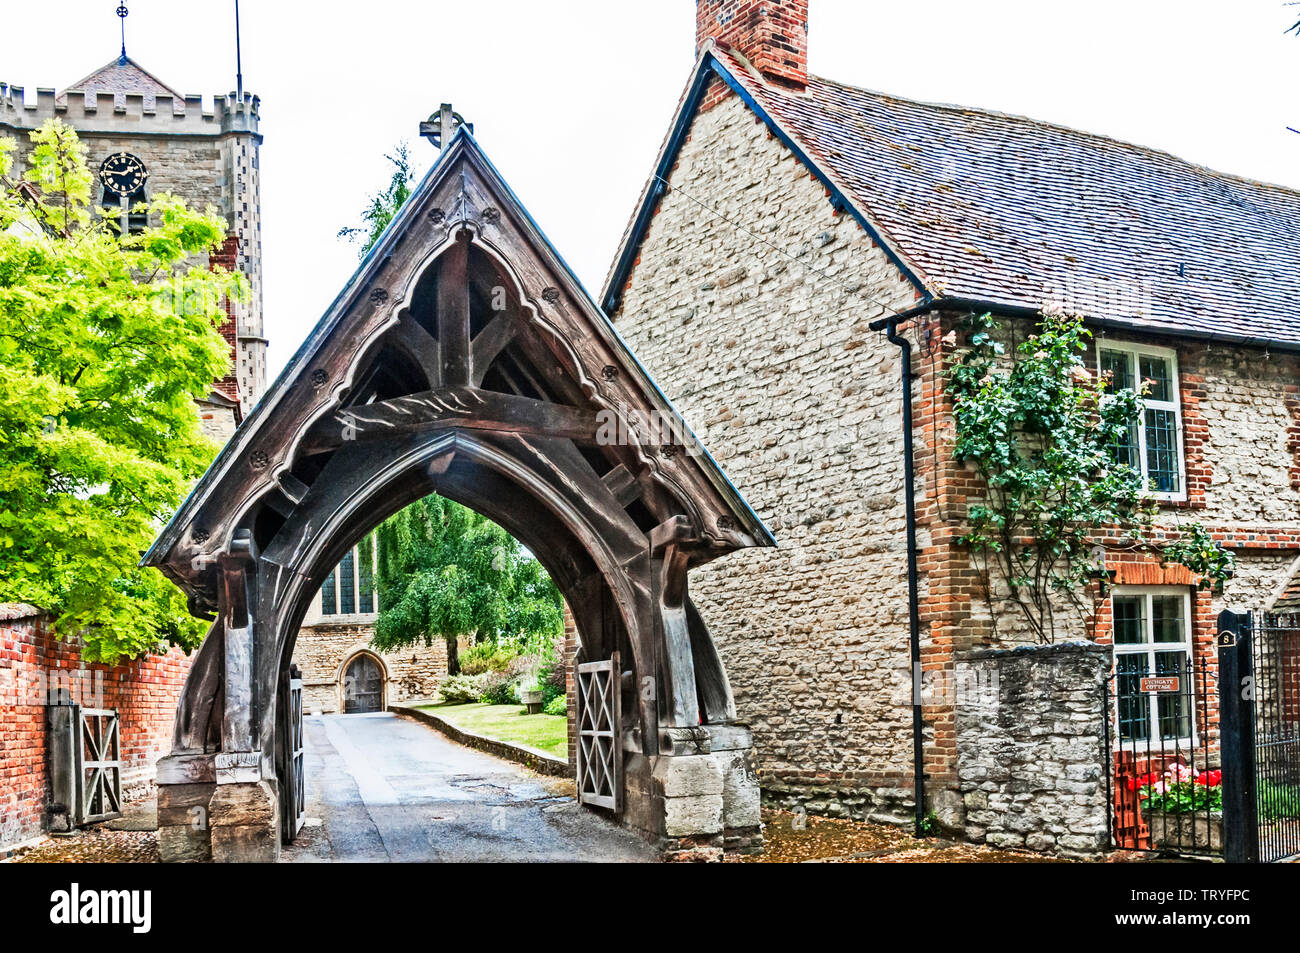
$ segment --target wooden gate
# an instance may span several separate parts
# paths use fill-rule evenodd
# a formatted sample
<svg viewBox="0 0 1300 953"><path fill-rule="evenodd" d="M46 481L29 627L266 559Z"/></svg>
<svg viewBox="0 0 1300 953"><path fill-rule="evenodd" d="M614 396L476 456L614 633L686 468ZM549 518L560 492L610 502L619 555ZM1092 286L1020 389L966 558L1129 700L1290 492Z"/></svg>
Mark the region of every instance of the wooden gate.
<svg viewBox="0 0 1300 953"><path fill-rule="evenodd" d="M579 664L577 668L577 777L580 802L620 812L622 808L621 678L618 652L614 652L610 659Z"/></svg>
<svg viewBox="0 0 1300 953"><path fill-rule="evenodd" d="M303 826L305 815L305 740L303 724L303 681L297 667L293 666L287 679L282 681L281 710L283 714L282 730L284 739L283 756L279 769L284 780L282 796L282 840L286 843L292 842Z"/></svg>
<svg viewBox="0 0 1300 953"><path fill-rule="evenodd" d="M52 706L49 710L51 780L53 801L64 806L70 825L78 826L119 816L122 802L121 787L122 765L118 713L114 710L84 708L78 705Z"/></svg>
<svg viewBox="0 0 1300 953"><path fill-rule="evenodd" d="M371 655L363 654L356 657L349 665L344 678L344 713L364 713L381 711L383 707L383 676L378 664Z"/></svg>

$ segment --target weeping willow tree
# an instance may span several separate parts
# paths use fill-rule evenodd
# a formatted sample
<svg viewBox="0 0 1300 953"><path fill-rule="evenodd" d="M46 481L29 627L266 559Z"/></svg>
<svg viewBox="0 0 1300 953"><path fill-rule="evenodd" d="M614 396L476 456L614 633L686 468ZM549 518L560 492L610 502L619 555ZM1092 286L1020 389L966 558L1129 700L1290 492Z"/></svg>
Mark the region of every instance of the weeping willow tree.
<svg viewBox="0 0 1300 953"><path fill-rule="evenodd" d="M377 542L379 609L373 644L384 651L422 644L429 646L440 638L446 641L448 674L459 674L457 639L466 635L478 641L508 637L559 636L563 631L562 600L557 587L535 558L504 529L468 508L433 494L412 504L382 523L374 535Z"/></svg>

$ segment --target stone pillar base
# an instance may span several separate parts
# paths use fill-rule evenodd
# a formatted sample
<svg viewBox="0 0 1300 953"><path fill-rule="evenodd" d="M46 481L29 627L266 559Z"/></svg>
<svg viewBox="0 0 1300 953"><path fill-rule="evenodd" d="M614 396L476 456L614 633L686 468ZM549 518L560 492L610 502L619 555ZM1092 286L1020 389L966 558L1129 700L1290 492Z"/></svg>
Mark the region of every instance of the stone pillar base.
<svg viewBox="0 0 1300 953"><path fill-rule="evenodd" d="M185 862L209 862L212 858L210 820L210 802L216 787L213 755L193 754L174 754L161 759L157 765L158 843L161 860L166 863Z"/></svg>
<svg viewBox="0 0 1300 953"><path fill-rule="evenodd" d="M262 780L254 782L219 783L210 801L212 860L219 863L274 863L279 859L281 843L278 795L273 782Z"/></svg>
<svg viewBox="0 0 1300 953"><path fill-rule="evenodd" d="M760 797L750 733L744 726L729 725L682 729L663 729L659 756L649 757L629 752L624 761L626 782L623 824L639 831L659 847L663 859L674 861L718 861L728 849L750 853L762 850Z"/></svg>

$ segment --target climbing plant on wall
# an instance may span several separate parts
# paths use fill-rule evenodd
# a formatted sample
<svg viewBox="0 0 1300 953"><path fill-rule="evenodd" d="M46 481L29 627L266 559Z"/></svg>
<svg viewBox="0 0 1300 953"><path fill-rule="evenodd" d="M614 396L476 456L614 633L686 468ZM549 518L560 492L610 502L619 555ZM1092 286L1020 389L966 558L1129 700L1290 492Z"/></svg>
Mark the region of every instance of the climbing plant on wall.
<svg viewBox="0 0 1300 953"><path fill-rule="evenodd" d="M1010 350L1001 342L1001 326L988 314L969 317L965 323L966 345L958 351L948 374L956 433L954 457L981 477L982 493L968 506L966 531L958 541L971 551L997 626L996 603L1010 603L1040 642L1055 641L1059 608L1074 609L1086 618L1105 589L1105 549L1098 544L1100 537L1119 537L1127 547L1191 569L1202 587L1219 587L1232 571L1232 557L1198 523L1186 528L1171 542L1155 542L1156 503L1140 475L1115 449L1123 445L1141 413L1145 389L1117 389L1107 376L1092 373L1083 363L1091 335L1080 316L1046 309L1034 333Z"/></svg>

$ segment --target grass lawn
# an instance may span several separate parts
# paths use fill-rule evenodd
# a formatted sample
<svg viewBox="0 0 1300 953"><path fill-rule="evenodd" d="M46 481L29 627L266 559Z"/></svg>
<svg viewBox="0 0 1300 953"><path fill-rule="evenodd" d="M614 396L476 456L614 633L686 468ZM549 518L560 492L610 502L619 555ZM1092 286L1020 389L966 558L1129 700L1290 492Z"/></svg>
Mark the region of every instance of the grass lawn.
<svg viewBox="0 0 1300 953"><path fill-rule="evenodd" d="M567 755L567 719L563 716L523 714L524 708L521 704L501 705L485 705L478 702L452 705L444 704L423 706L461 729L496 740L525 745L562 758Z"/></svg>

